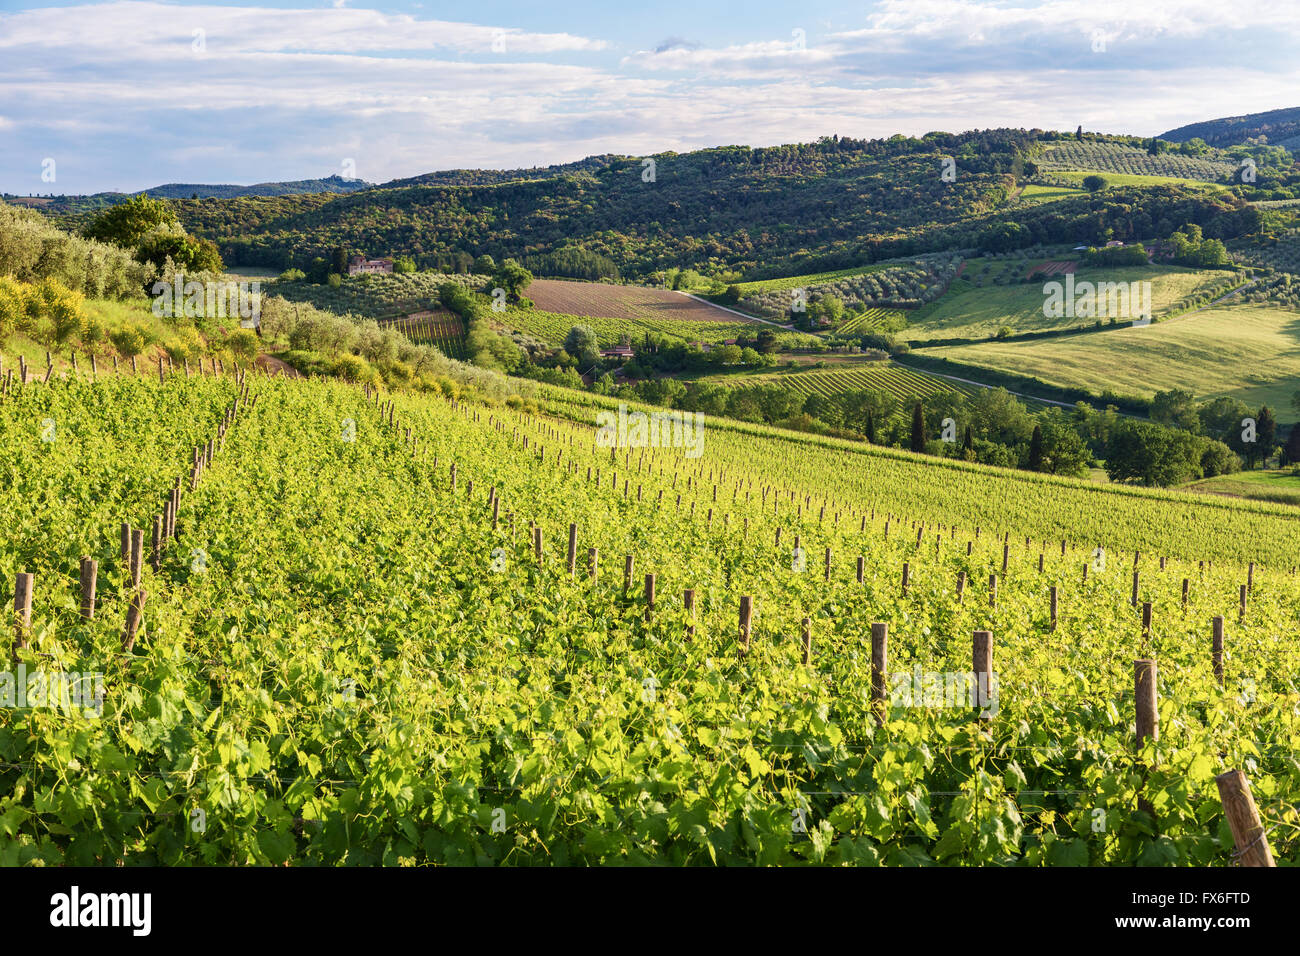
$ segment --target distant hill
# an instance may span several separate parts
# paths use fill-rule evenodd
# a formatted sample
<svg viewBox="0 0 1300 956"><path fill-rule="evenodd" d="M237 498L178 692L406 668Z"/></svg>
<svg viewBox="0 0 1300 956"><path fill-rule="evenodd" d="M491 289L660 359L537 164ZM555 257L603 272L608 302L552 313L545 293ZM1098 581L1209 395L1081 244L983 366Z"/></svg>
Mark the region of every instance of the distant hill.
<svg viewBox="0 0 1300 956"><path fill-rule="evenodd" d="M374 185L359 179L348 179L335 175L326 178L285 182L268 182L248 186L236 185L168 184L144 190L143 194L156 198L180 199L201 198L232 198L266 196L278 196L307 193L348 193L370 188Z"/></svg>
<svg viewBox="0 0 1300 956"><path fill-rule="evenodd" d="M1291 149L1300 146L1300 107L1216 119L1186 125L1161 134L1159 138L1174 142L1184 142L1193 138L1200 138L1210 146L1223 147L1239 144L1258 137L1266 137L1269 145L1284 145Z"/></svg>
<svg viewBox="0 0 1300 956"><path fill-rule="evenodd" d="M973 248L1001 252L1039 243L1096 243L1166 235L1186 221L1201 224L1209 237L1233 238L1249 228L1260 213L1235 196L1212 196L1180 186L1126 186L1096 194L1075 194L1037 207L1012 202L1019 170L1032 175L1040 143L1076 143L1066 134L1006 129L869 140L835 137L771 147L730 146L644 156L596 156L561 166L505 171L459 170L436 172L349 194L316 193L268 198L176 199L178 216L192 233L216 241L227 264L309 269L315 258L328 259L341 246L346 254L411 257L419 268L465 273L478 256L521 259L538 276L581 278L643 278L670 267L728 271L751 280L832 271L920 253ZM943 172L955 160L952 178Z"/></svg>
<svg viewBox="0 0 1300 956"><path fill-rule="evenodd" d="M223 184L167 184L132 193L110 191L87 195L66 195L39 197L25 197L3 194L0 199L11 203L33 207L52 215L84 218L101 209L124 201L134 195L146 195L153 198L178 200L205 199L234 199L260 197L277 197L313 194L348 194L374 188L374 184L358 179L348 179L335 175L328 178L282 182L268 182L251 185Z"/></svg>
<svg viewBox="0 0 1300 956"><path fill-rule="evenodd" d="M468 169L442 170L403 179L394 180L383 184L383 188L398 188L416 186L471 186L494 185L508 182L546 179L585 172L594 173L616 162L620 158L612 154L604 154L561 165L508 170Z"/></svg>

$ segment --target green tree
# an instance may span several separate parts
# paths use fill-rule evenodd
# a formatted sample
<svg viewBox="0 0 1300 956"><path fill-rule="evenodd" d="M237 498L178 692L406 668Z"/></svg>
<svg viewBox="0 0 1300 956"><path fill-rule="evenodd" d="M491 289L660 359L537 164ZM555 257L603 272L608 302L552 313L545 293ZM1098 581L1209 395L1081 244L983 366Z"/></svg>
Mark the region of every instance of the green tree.
<svg viewBox="0 0 1300 956"><path fill-rule="evenodd" d="M180 230L180 223L170 204L164 201L141 195L107 208L92 219L84 231L85 237L135 250L146 236L156 231Z"/></svg>
<svg viewBox="0 0 1300 956"><path fill-rule="evenodd" d="M522 293L531 283L534 277L530 271L526 269L515 260L507 257L493 273L491 277L492 287L505 289L508 301L518 301Z"/></svg>
<svg viewBox="0 0 1300 956"><path fill-rule="evenodd" d="M1033 471L1043 471L1043 434L1041 425L1035 424L1031 435L1029 447L1027 469Z"/></svg>
<svg viewBox="0 0 1300 956"><path fill-rule="evenodd" d="M472 267L472 273L480 275L490 275L494 273L496 269L496 264L492 256L484 254L474 259Z"/></svg>
<svg viewBox="0 0 1300 956"><path fill-rule="evenodd" d="M1150 418L1156 422L1194 432L1199 430L1201 422L1194 400L1194 396L1190 391L1179 389L1157 392L1153 397L1150 408Z"/></svg>
<svg viewBox="0 0 1300 956"><path fill-rule="evenodd" d="M599 358L599 351L597 335L588 325L574 325L567 334L564 343L564 350L584 364L591 364Z"/></svg>
<svg viewBox="0 0 1300 956"><path fill-rule="evenodd" d="M927 441L926 437L924 412L922 403L918 400L914 405L912 420L910 449L915 452L924 452Z"/></svg>
<svg viewBox="0 0 1300 956"><path fill-rule="evenodd" d="M1108 182L1103 176L1096 174L1091 174L1083 178L1082 183L1083 187L1090 192L1097 192L1103 190L1108 186Z"/></svg>

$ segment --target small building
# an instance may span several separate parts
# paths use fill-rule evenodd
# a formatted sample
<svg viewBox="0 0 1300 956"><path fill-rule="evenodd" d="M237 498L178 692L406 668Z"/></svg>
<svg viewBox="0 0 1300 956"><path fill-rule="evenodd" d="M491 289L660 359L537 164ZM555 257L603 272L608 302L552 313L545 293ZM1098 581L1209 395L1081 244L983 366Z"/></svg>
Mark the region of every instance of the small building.
<svg viewBox="0 0 1300 956"><path fill-rule="evenodd" d="M629 346L616 346L614 347L605 349L600 351L601 356L607 358L632 358L634 355L634 350Z"/></svg>
<svg viewBox="0 0 1300 956"><path fill-rule="evenodd" d="M393 260L389 258L370 259L360 256L353 256L348 263L348 275L369 274L389 274L393 272Z"/></svg>
<svg viewBox="0 0 1300 956"><path fill-rule="evenodd" d="M1113 240L1106 242L1106 248L1116 248L1123 247L1124 243L1122 241Z"/></svg>

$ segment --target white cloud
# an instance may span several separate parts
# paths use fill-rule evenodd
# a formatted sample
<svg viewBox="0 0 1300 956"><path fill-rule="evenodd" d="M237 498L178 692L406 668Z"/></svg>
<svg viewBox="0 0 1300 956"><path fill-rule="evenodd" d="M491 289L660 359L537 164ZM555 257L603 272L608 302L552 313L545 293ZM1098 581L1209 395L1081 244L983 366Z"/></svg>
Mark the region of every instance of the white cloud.
<svg viewBox="0 0 1300 956"><path fill-rule="evenodd" d="M598 39L326 7L304 10L119 2L0 15L0 91L6 147L0 154L0 189L48 192L39 179L39 157L59 156L60 189L83 191L181 181L245 182L329 175L347 158L357 159L357 174L373 182L460 166L517 167L568 161L604 151L635 155L734 143L766 145L812 139L833 132L858 137L1004 126L1101 129L1147 135L1200 119L1296 105L1300 66L1277 51L1295 41L1300 8L1263 0L1243 16L1216 3L1159 1L1131 10L1113 0L1056 0L1034 7L955 0L886 0L858 28L829 34L785 35L712 47L656 29L647 49L617 59ZM1107 53L1091 52L1092 25L1107 31ZM206 52L192 51L194 29L204 29ZM504 36L505 53L491 50L496 36Z"/></svg>

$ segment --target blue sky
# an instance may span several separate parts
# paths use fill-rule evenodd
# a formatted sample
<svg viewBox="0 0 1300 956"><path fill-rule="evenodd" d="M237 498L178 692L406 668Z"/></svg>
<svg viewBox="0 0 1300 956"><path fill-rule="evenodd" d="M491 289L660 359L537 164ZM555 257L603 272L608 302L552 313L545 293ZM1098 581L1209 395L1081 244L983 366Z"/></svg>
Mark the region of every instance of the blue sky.
<svg viewBox="0 0 1300 956"><path fill-rule="evenodd" d="M23 194L135 190L166 182L245 183L347 174L378 182L443 168L544 166L606 151L634 155L738 143L762 146L829 135L871 136L1005 126L1096 129L1149 135L1195 120L1300 105L1300 5L1293 0L1147 0L877 0L873 3L674 0L458 3L360 0L129 0L46 3L0 0L0 190Z"/></svg>

